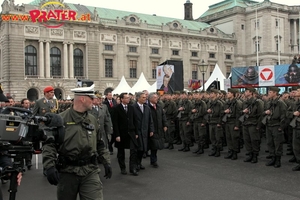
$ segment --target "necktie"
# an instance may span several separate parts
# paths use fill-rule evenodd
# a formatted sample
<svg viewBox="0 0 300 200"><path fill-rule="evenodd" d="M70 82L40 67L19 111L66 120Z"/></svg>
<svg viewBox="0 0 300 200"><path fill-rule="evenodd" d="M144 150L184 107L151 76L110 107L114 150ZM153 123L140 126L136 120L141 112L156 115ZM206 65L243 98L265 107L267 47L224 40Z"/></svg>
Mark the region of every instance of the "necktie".
<svg viewBox="0 0 300 200"><path fill-rule="evenodd" d="M99 111L99 110L98 106L95 106L96 110Z"/></svg>
<svg viewBox="0 0 300 200"><path fill-rule="evenodd" d="M127 110L127 105L125 105L125 108L124 108L127 114L128 108Z"/></svg>
<svg viewBox="0 0 300 200"><path fill-rule="evenodd" d="M153 104L154 109L156 110L156 104Z"/></svg>
<svg viewBox="0 0 300 200"><path fill-rule="evenodd" d="M143 113L143 105L140 105L141 112Z"/></svg>
<svg viewBox="0 0 300 200"><path fill-rule="evenodd" d="M111 100L109 101L110 107L113 107L112 101Z"/></svg>

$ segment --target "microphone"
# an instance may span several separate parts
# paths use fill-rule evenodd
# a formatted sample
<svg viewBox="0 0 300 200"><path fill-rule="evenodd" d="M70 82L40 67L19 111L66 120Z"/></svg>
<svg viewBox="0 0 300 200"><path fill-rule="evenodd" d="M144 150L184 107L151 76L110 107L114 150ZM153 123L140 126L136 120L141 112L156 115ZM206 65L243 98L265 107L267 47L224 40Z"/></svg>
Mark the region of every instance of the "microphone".
<svg viewBox="0 0 300 200"><path fill-rule="evenodd" d="M49 112L44 115L44 117L40 117L39 119L44 122L45 122L45 125L49 127L62 127L64 124L62 117L60 115L52 113Z"/></svg>

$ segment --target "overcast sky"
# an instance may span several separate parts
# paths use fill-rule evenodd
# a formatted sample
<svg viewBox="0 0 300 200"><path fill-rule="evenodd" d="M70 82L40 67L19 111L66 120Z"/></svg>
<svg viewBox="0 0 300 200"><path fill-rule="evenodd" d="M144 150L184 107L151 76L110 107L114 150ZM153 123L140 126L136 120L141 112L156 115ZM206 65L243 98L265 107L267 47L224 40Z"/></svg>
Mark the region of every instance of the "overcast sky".
<svg viewBox="0 0 300 200"><path fill-rule="evenodd" d="M171 17L173 18L184 19L184 8L183 4L187 1L185 0L65 0L65 2L70 3L79 3L85 5L106 8L114 9L119 10L130 11L140 13L151 14L149 15L155 14L159 16ZM208 8L210 5L223 1L221 0L190 0L191 3L193 3L193 15L194 19L200 17ZM300 5L300 0L270 0L273 2L290 5ZM23 3L28 3L33 0L15 0L15 4L21 5ZM264 0L257 0L258 2L262 2ZM2 2L4 0L0 0Z"/></svg>

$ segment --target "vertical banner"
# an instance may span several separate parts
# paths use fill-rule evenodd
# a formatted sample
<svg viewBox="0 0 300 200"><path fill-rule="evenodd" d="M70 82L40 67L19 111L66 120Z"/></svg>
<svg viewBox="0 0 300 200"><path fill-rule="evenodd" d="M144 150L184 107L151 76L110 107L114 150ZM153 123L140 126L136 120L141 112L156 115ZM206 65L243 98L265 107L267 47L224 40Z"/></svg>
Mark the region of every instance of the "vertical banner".
<svg viewBox="0 0 300 200"><path fill-rule="evenodd" d="M168 60L158 66L157 67L157 89L163 90L166 93L174 93L174 91L182 91L183 89L183 62L181 61Z"/></svg>
<svg viewBox="0 0 300 200"><path fill-rule="evenodd" d="M228 88L231 88L231 80L229 79L224 79L224 90L227 91L228 91Z"/></svg>
<svg viewBox="0 0 300 200"><path fill-rule="evenodd" d="M259 85L260 87L269 86L275 86L275 74L274 65L271 65L267 66L259 66Z"/></svg>

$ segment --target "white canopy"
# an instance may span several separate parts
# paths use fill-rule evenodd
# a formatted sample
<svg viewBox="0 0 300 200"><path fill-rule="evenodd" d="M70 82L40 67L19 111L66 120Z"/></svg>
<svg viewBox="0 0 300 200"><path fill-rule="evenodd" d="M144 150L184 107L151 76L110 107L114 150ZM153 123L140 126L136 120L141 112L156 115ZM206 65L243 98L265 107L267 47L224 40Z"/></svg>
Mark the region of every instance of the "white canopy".
<svg viewBox="0 0 300 200"><path fill-rule="evenodd" d="M204 86L205 86L205 90L209 87L212 82L218 80L216 81L220 81L220 90L224 90L224 81L226 78L219 67L218 64L216 64L214 70L209 78L206 82ZM203 89L203 85L200 89L201 90Z"/></svg>
<svg viewBox="0 0 300 200"><path fill-rule="evenodd" d="M130 90L131 93L133 94L137 92L142 92L140 91L147 90L150 86L150 85L146 79L143 73L142 72L138 80L135 84Z"/></svg>
<svg viewBox="0 0 300 200"><path fill-rule="evenodd" d="M123 92L129 92L131 88L128 84L124 76L122 76L121 80L118 85L112 92L112 94L119 94Z"/></svg>
<svg viewBox="0 0 300 200"><path fill-rule="evenodd" d="M69 94L66 99L69 100L71 100L71 98Z"/></svg>
<svg viewBox="0 0 300 200"><path fill-rule="evenodd" d="M158 91L157 90L157 81L154 83L147 89L149 93L154 92Z"/></svg>

